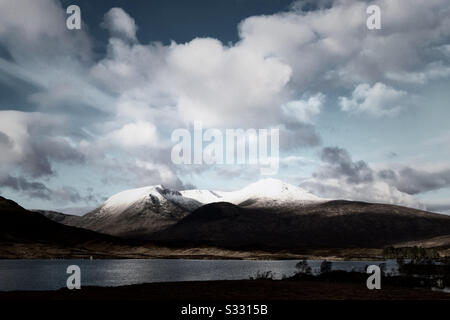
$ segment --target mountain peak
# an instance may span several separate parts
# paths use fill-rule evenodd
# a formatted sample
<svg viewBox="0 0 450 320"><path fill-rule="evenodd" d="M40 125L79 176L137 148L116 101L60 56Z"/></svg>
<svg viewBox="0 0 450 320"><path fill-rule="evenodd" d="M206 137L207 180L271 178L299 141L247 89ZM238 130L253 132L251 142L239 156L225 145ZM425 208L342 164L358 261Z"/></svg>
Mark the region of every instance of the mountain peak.
<svg viewBox="0 0 450 320"><path fill-rule="evenodd" d="M123 191L113 195L105 201L103 205L103 209L108 211L111 213L120 213L133 204L147 197L151 194L156 193L158 188L165 188L161 185L155 185L153 186L149 186L138 188L131 189Z"/></svg>
<svg viewBox="0 0 450 320"><path fill-rule="evenodd" d="M191 190L177 191L167 188L160 184L127 190L117 193L106 200L102 207L101 214L118 214L137 204L141 203L140 207L144 206L150 208L148 204L149 200L153 203L159 206L164 203L168 205L175 205L188 211L192 211L202 205L217 202L229 202L238 205L249 200L256 201L256 205L279 205L285 202L301 204L326 200L316 196L301 188L273 178L265 178L257 181L237 191L228 192L204 190Z"/></svg>
<svg viewBox="0 0 450 320"><path fill-rule="evenodd" d="M250 197L263 198L268 198L273 200L296 201L317 201L324 200L301 188L284 182L280 180L272 178L262 179L256 182L249 185L241 190L242 193L246 194Z"/></svg>

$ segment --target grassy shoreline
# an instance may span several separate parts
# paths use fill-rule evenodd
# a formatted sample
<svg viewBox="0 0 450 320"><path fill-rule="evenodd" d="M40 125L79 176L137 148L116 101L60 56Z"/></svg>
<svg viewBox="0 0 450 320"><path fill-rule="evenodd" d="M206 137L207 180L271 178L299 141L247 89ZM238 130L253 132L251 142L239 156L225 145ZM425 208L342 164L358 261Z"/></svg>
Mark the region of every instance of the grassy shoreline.
<svg viewBox="0 0 450 320"><path fill-rule="evenodd" d="M325 259L330 260L382 260L382 249L364 248L354 248L350 249L346 248L302 248L294 250L277 250L273 249L269 250L240 250L212 247L188 247L184 248L149 246L138 246L134 247L124 246L108 247L110 246L74 247L70 248L61 246L42 244L36 244L0 243L0 259L89 259L92 257L94 259L154 259L158 258L173 259L228 259L251 260L287 260L310 259L321 260Z"/></svg>
<svg viewBox="0 0 450 320"><path fill-rule="evenodd" d="M41 243L16 243L0 242L0 259L91 259L145 259L200 259L219 260L223 259L254 260L298 260L302 259L315 260L347 261L370 260L386 260L382 248L310 248L280 249L268 248L263 250L256 248L247 248L235 249L203 246L195 247L172 247L147 244L132 246L128 245L90 244L70 247ZM450 248L435 248L441 257L450 257Z"/></svg>

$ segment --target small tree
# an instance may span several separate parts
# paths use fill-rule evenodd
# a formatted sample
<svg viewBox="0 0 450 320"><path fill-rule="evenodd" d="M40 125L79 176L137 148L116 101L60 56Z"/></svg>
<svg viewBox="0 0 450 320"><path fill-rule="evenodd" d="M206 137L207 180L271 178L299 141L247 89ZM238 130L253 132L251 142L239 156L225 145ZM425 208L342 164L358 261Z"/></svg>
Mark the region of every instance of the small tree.
<svg viewBox="0 0 450 320"><path fill-rule="evenodd" d="M310 275L311 273L311 267L308 265L307 260L300 260L296 265L296 269L297 269L299 273Z"/></svg>
<svg viewBox="0 0 450 320"><path fill-rule="evenodd" d="M320 268L320 273L323 274L331 272L332 268L332 262L325 260L321 263Z"/></svg>

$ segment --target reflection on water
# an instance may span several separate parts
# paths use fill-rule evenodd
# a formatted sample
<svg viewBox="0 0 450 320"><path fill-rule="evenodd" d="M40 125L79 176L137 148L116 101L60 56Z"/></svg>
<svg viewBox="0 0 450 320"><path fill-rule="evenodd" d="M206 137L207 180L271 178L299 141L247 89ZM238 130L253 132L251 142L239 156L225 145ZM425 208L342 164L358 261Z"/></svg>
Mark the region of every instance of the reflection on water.
<svg viewBox="0 0 450 320"><path fill-rule="evenodd" d="M154 282L209 280L231 280L248 279L255 276L259 272L272 271L276 279L280 279L284 276L292 276L296 270L295 266L298 260L279 260L273 261L259 260L255 261L241 260L195 260L173 259L132 259L128 260L0 260L0 291L25 290L56 290L66 286L67 275L66 270L69 265L78 265L81 269L81 286L116 286ZM385 261L343 261L333 262L333 270L358 271L364 271L366 265L386 263L386 272L396 271L397 267L395 260ZM308 263L314 272L319 272L321 260L309 260Z"/></svg>

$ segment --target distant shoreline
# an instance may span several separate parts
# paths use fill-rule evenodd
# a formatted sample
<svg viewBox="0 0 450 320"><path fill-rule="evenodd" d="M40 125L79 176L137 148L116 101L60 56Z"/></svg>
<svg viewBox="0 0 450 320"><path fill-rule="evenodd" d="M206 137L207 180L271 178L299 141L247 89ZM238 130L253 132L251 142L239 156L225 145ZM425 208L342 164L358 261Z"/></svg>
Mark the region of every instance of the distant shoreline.
<svg viewBox="0 0 450 320"><path fill-rule="evenodd" d="M341 261L378 260L385 260L381 248L309 248L287 249L233 249L213 247L172 247L152 245L131 246L126 245L95 244L70 247L39 243L16 243L0 242L0 259L92 259L127 259L186 259L219 260L295 260L301 259ZM450 256L450 248L436 248L442 258Z"/></svg>
<svg viewBox="0 0 450 320"><path fill-rule="evenodd" d="M189 247L183 248L179 247L137 246L106 246L96 245L92 247L67 247L48 244L33 243L0 243L0 259L92 259L126 259L185 259L218 260L297 260L301 259L320 260L324 259L337 261L348 260L384 260L382 256L382 249L372 248L306 248L294 250L281 249L277 250L240 250L212 247Z"/></svg>

